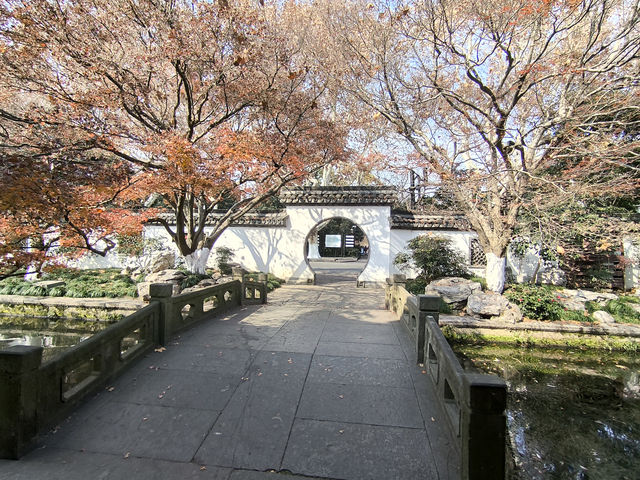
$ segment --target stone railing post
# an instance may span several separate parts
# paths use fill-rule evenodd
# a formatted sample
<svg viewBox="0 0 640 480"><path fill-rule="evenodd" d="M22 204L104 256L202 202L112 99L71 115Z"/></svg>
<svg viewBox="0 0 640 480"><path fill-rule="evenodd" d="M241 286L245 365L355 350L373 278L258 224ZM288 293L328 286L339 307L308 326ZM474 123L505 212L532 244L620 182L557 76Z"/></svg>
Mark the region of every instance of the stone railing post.
<svg viewBox="0 0 640 480"><path fill-rule="evenodd" d="M462 417L462 479L467 480L483 480L504 479L506 472L505 460L506 422L505 414L507 394L507 387L503 380L494 376L478 374L465 374L465 385L468 396L465 400Z"/></svg>
<svg viewBox="0 0 640 480"><path fill-rule="evenodd" d="M149 286L150 303L154 301L160 303L160 312L158 320L158 326L156 334L154 336L154 341L161 345L166 345L172 334L172 323L175 313L171 299L173 292L173 285L169 283L154 283Z"/></svg>
<svg viewBox="0 0 640 480"><path fill-rule="evenodd" d="M232 277L234 281L239 281L241 285L240 286L240 304L243 305L246 303L245 300L246 293L245 284L245 275L246 271L241 267L232 267Z"/></svg>
<svg viewBox="0 0 640 480"><path fill-rule="evenodd" d="M43 347L31 346L15 346L0 352L0 381L3 385L0 389L0 458L17 459L29 450L38 432L37 402L39 377L37 373L41 363Z"/></svg>
<svg viewBox="0 0 640 480"><path fill-rule="evenodd" d="M261 291L261 303L266 304L267 302L267 290L268 274L266 273L260 273L258 276L258 282L259 282L264 285Z"/></svg>
<svg viewBox="0 0 640 480"><path fill-rule="evenodd" d="M439 320L439 312L441 300L438 295L427 295L423 294L417 296L417 300L419 312L417 321L416 340L417 362L420 363L425 363L426 333L426 320L428 316L432 316L437 324Z"/></svg>
<svg viewBox="0 0 640 480"><path fill-rule="evenodd" d="M406 276L402 274L393 274L390 279L390 283L389 294L385 301L385 305L386 309L390 310L397 314L398 314L396 302L394 302L394 298L397 294L397 287L406 287Z"/></svg>

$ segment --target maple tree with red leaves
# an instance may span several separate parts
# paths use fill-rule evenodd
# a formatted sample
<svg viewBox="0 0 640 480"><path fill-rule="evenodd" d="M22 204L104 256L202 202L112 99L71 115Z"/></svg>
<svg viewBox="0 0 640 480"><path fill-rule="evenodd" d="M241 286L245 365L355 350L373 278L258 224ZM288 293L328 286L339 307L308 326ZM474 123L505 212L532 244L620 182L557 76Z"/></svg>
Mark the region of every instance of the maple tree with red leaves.
<svg viewBox="0 0 640 480"><path fill-rule="evenodd" d="M179 1L100 1L74 0L66 2L5 0L0 3L0 155L14 159L4 167L2 199L2 257L9 271L43 256L32 248L26 249L26 239L51 237L52 232L63 244L103 254L113 248L112 232L140 228L141 222L153 219L163 224L192 271L203 272L212 245L229 224L277 192L284 184L299 181L325 164L347 158L346 133L329 116L324 101L327 90L327 75L310 67L300 46L300 38L290 30L292 12L275 5L262 5L247 0L235 2ZM171 218L141 207L150 194L159 195ZM222 215L210 216L222 201L232 198L236 201Z"/></svg>

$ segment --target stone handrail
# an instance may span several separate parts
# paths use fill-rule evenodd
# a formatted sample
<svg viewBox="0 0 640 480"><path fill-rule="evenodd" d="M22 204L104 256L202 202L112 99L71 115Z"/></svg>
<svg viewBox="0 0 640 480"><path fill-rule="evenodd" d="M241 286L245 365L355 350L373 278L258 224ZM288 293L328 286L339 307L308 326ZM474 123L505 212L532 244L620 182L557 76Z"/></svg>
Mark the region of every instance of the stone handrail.
<svg viewBox="0 0 640 480"><path fill-rule="evenodd" d="M18 458L32 448L40 433L65 417L88 395L96 392L143 355L159 345L166 345L173 334L204 318L210 317L241 305L266 303L266 283L235 280L230 282L171 297L173 285L169 284L151 284L150 289L150 304L48 361L42 364L43 347L15 346L0 352L0 458Z"/></svg>
<svg viewBox="0 0 640 480"><path fill-rule="evenodd" d="M491 480L504 479L506 475L506 397L507 391L505 382L497 376L468 373L464 371L438 325L440 297L433 295L411 295L405 288L404 275L396 275L387 282L385 304L387 309L393 311L408 329L415 341L417 363L422 364L432 383L451 432L459 441L455 443L459 451L461 480Z"/></svg>

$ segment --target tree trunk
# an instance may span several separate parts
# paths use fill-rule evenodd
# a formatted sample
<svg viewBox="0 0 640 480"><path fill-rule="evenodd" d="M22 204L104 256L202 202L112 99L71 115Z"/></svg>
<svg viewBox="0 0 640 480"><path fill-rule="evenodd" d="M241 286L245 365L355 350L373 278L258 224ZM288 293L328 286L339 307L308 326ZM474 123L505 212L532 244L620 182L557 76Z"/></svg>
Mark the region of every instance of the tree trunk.
<svg viewBox="0 0 640 480"><path fill-rule="evenodd" d="M502 293L505 284L506 256L499 256L489 251L486 255L487 260L486 275L487 288L491 291L498 293Z"/></svg>
<svg viewBox="0 0 640 480"><path fill-rule="evenodd" d="M205 274L206 265L212 249L205 247L198 249L192 253L184 256L186 267L189 272L197 274Z"/></svg>

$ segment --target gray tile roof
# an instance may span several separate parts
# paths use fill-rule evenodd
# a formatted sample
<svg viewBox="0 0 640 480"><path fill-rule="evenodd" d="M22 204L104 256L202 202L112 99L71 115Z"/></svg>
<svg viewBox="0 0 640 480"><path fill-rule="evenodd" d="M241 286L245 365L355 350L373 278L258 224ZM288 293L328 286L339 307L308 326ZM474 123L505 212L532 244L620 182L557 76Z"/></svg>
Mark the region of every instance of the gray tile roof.
<svg viewBox="0 0 640 480"><path fill-rule="evenodd" d="M392 214L390 218L391 229L422 230L453 230L470 231L471 227L467 219L462 214L427 215L413 214Z"/></svg>
<svg viewBox="0 0 640 480"><path fill-rule="evenodd" d="M395 203L397 199L396 193L394 189L389 187L378 187L356 186L354 187L290 187L282 190L279 196L280 201L285 205L390 205Z"/></svg>
<svg viewBox="0 0 640 480"><path fill-rule="evenodd" d="M242 217L231 223L231 226L260 227L286 227L287 225L288 216L285 211L279 211L277 212L254 212L246 214ZM206 225L215 225L224 213L211 213L207 219ZM161 216L171 224L175 224L175 215L167 213Z"/></svg>

